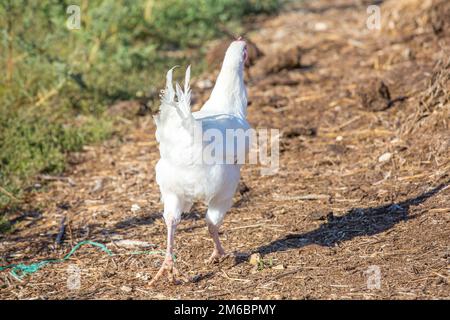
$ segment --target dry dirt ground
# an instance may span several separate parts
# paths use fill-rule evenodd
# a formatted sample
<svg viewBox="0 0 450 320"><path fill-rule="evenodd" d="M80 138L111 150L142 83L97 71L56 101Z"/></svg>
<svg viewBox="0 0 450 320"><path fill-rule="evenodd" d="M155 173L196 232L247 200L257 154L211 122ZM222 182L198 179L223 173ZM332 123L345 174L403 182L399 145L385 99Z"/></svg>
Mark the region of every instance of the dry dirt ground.
<svg viewBox="0 0 450 320"><path fill-rule="evenodd" d="M383 299L450 298L449 277L450 242L449 83L449 36L448 1L386 1L381 6L383 30L370 30L366 28L367 4L361 1L316 1L294 7L278 16L257 21L248 36L265 54L250 70L248 119L255 128L278 128L281 132L279 173L261 177L260 166L246 166L234 207L228 214L221 229L221 238L226 249L235 254L219 264L208 267L203 261L210 255L213 245L205 227L204 206L200 204L184 217L177 230L175 250L179 269L193 280L188 283L174 285L161 281L154 287L147 286L162 260L159 254L128 254L141 248L124 248L122 240L138 240L154 244L154 250L165 249L165 230L153 166L159 158L152 119L149 115L126 122L131 129L127 135L71 155L71 167L63 177L40 177L42 188L29 194L28 201L34 210L9 214L16 231L0 237L0 265L61 257L81 240L93 240L106 244L116 255L112 257L91 246L83 246L66 262L47 266L18 282L7 270L0 273L0 297L6 299L180 299ZM67 282L74 264L81 272L79 289L70 289ZM203 102L210 90L194 87L196 102ZM62 245L54 245L64 216L66 226ZM377 269L380 273L380 288L371 285Z"/></svg>

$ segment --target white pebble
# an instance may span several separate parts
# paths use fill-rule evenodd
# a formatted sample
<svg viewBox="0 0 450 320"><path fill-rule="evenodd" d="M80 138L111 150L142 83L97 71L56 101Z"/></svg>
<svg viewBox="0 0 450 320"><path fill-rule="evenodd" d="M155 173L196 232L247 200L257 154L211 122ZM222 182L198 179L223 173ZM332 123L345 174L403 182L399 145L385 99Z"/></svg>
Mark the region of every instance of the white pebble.
<svg viewBox="0 0 450 320"><path fill-rule="evenodd" d="M123 286L120 288L122 290L120 291L124 291L122 292L128 293L132 292L132 288L127 286Z"/></svg>
<svg viewBox="0 0 450 320"><path fill-rule="evenodd" d="M141 209L139 205L138 204L134 204L131 206L131 210L132 212L136 212L140 210Z"/></svg>
<svg viewBox="0 0 450 320"><path fill-rule="evenodd" d="M328 29L328 25L327 24L322 22L317 22L319 23L316 23L314 27L316 31L324 31Z"/></svg>
<svg viewBox="0 0 450 320"><path fill-rule="evenodd" d="M378 158L379 163L380 162L384 162L389 161L392 157L392 153L388 152L385 153Z"/></svg>

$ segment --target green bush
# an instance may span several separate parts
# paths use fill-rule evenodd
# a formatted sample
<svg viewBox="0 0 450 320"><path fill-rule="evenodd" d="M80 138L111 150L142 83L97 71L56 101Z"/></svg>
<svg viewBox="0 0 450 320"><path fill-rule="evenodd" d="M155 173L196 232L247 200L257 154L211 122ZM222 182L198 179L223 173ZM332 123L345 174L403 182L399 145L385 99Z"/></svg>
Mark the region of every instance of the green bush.
<svg viewBox="0 0 450 320"><path fill-rule="evenodd" d="M78 1L54 0L45 1L4 0L0 2L0 66L4 73L0 80L0 186L17 196L34 175L40 172L56 174L64 170L66 153L79 149L85 144L99 141L111 135L114 120L107 117L105 111L108 105L117 100L132 99L152 88L160 87L166 70L172 65L186 63L183 52L187 48L196 48L195 52L200 52L205 41L221 35L220 24L236 30L245 15L276 12L280 5L279 0L146 0L126 1L102 0ZM69 16L66 12L68 5L80 5L81 13L81 29L69 30L65 24ZM0 192L0 208L9 203L10 199ZM175 50L182 54L173 54Z"/></svg>

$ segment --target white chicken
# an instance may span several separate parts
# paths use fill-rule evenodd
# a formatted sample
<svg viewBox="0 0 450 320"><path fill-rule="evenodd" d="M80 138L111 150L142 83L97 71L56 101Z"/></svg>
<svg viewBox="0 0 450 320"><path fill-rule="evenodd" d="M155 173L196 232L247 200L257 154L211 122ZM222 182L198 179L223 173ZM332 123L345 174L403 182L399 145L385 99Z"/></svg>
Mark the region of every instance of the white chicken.
<svg viewBox="0 0 450 320"><path fill-rule="evenodd" d="M162 202L165 204L163 216L167 227L167 247L165 259L159 271L152 280L151 285L167 272L170 281L176 282L175 277L180 274L175 267L173 258L174 236L177 225L180 221L182 212L189 211L194 202L199 200L204 201L208 207L206 218L209 232L214 242L214 249L208 261L210 263L220 260L225 254L219 238L219 228L226 213L232 205L232 199L240 178L241 163L236 163L236 153L248 152L248 144L244 145L244 150L237 150L235 144L228 144L226 131L239 129L245 131L251 128L246 120L247 110L247 93L243 78L244 66L247 56L246 43L240 38L231 44L226 52L222 67L209 99L198 112L191 112L189 83L190 75L190 67L186 70L184 91L177 82L175 91L172 85L172 69L167 72L166 87L161 96L160 113L154 117L157 128L156 133L161 157L155 168L157 182L160 188ZM214 144L224 144L222 159L234 158L234 162L222 161L207 164L203 158L206 145L216 147L219 151L223 146ZM195 137L196 129L203 134L209 130L221 133L223 138L209 143Z"/></svg>

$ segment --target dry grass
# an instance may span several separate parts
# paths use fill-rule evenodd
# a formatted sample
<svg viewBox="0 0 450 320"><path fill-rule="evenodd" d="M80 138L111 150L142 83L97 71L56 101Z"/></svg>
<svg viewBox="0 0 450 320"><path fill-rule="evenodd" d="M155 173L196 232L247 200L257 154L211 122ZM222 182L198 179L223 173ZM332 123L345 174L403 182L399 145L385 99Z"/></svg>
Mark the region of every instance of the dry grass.
<svg viewBox="0 0 450 320"><path fill-rule="evenodd" d="M136 120L136 128L122 141L112 140L97 148L89 148L77 155L78 161L66 175L66 180L59 179L47 184L44 192L30 194L30 203L39 203L43 209L35 214L16 212L10 218L16 220L16 232L0 239L1 262L31 261L61 255L78 241L89 239L106 243L122 256L110 258L92 249L84 248L70 261L82 269L81 289L72 291L66 289L67 274L65 265L47 268L19 283L6 273L0 274L1 297L6 298L100 298L119 299L132 298L155 299L174 298L225 299L231 298L302 299L450 299L449 279L450 199L449 186L450 158L449 149L447 65L441 54L449 44L448 29L441 33L423 34L409 24L396 23L395 28L372 32L365 29L365 7L350 1L314 1L306 9L288 12L264 22L250 36L266 55L275 55L294 43L306 49L301 62L311 67L284 70L250 82L250 122L256 127L280 128L283 133L281 143L280 172L273 176L260 176L259 167L247 166L243 172L244 186L236 197L236 203L224 221L221 237L226 248L236 254L215 267L202 264L212 249L203 218L204 206L199 204L184 218L177 231L176 250L180 269L196 281L178 286L161 283L152 289L146 285L161 261L160 256L130 256L125 249L112 245L118 239L142 240L164 249L165 231L153 169L158 157L152 120L148 117ZM392 99L402 96L409 97L382 111L364 109L357 96L361 85L374 78L382 79L388 88ZM427 6L420 1L387 1L381 8L393 14L408 5L405 17L427 14ZM381 289L367 289L367 269L377 265L381 271ZM59 232L62 215L67 217L66 241L58 248L53 244ZM195 89L198 104L207 98L209 91ZM249 255L259 252L261 259L256 266L249 261ZM379 156L391 153L390 160L379 162ZM316 23L326 23L326 30L317 30ZM143 209L131 211L132 204L137 204ZM427 114L426 119L415 114Z"/></svg>

